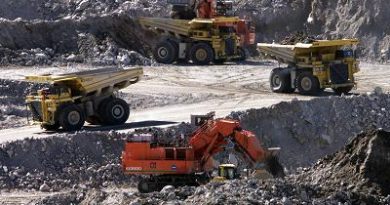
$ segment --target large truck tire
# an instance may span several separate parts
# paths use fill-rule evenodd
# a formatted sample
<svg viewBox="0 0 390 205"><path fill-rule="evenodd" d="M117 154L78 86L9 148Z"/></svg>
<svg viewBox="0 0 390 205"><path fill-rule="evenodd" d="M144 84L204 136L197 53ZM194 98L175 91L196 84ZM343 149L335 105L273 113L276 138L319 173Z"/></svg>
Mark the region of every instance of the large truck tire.
<svg viewBox="0 0 390 205"><path fill-rule="evenodd" d="M344 87L332 88L334 92L338 95L344 94L348 94L353 88L353 86L346 86L348 87Z"/></svg>
<svg viewBox="0 0 390 205"><path fill-rule="evenodd" d="M300 94L307 95L315 95L319 94L321 90L320 88L320 84L318 78L313 75L309 72L304 72L300 74L299 74L296 80L296 87L297 87Z"/></svg>
<svg viewBox="0 0 390 205"><path fill-rule="evenodd" d="M203 43L198 43L193 45L190 50L190 57L193 63L197 65L207 65L214 60L214 52L212 48L209 44L205 43L201 42Z"/></svg>
<svg viewBox="0 0 390 205"><path fill-rule="evenodd" d="M274 68L271 72L269 82L270 80L270 87L273 92L282 93L291 93L295 91L295 88L292 88L291 85L291 80L290 73L288 69L276 68Z"/></svg>
<svg viewBox="0 0 390 205"><path fill-rule="evenodd" d="M176 47L174 46L172 42L168 40L165 40L157 44L153 51L153 56L154 58L157 62L167 64L171 64L176 60L178 55L178 51Z"/></svg>
<svg viewBox="0 0 390 205"><path fill-rule="evenodd" d="M85 116L82 110L77 106L73 104L71 104L66 106L60 110L59 119L59 123L64 130L67 131L71 131L80 130L83 126L85 122Z"/></svg>
<svg viewBox="0 0 390 205"><path fill-rule="evenodd" d="M107 102L105 103L101 114L104 121L104 124L109 125L117 125L124 124L127 120L130 114L130 110L129 106L126 101L123 100L119 98L109 98Z"/></svg>

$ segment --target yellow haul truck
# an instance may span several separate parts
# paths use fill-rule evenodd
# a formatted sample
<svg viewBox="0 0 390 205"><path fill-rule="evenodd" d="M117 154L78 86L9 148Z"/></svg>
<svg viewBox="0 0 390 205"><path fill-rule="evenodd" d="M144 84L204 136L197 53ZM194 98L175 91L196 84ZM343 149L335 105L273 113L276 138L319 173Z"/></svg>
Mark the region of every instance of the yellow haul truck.
<svg viewBox="0 0 390 205"><path fill-rule="evenodd" d="M80 130L86 121L92 124L105 125L116 125L125 123L129 116L130 111L127 102L114 96L114 92L124 88L139 81L144 72L142 68L123 69L111 68L100 69L66 74L52 75L26 76L26 80L34 82L46 83L48 86L35 92L30 93L26 99L27 104L32 114L33 120L40 123L42 128L49 130L55 130L61 127L67 131Z"/></svg>
<svg viewBox="0 0 390 205"><path fill-rule="evenodd" d="M248 22L237 17L216 17L208 19L196 18L192 20L188 20L164 18L140 18L139 21L143 28L151 30L161 36L158 43L153 49L153 55L156 61L160 63L170 64L174 62L181 62L185 63L189 61L198 65L206 65L210 63L220 64L226 61L235 61L246 60L244 46L254 44L255 38L254 28Z"/></svg>
<svg viewBox="0 0 390 205"><path fill-rule="evenodd" d="M263 43L257 44L258 50L281 63L287 64L287 67L279 67L272 70L270 77L270 86L273 92L290 93L298 89L299 93L306 95L315 95L327 88L332 88L338 94L349 93L356 84L354 74L359 71L359 63L356 57L354 47L359 41L355 39L344 39L342 40L317 40L310 43L300 43L293 45L267 44Z"/></svg>

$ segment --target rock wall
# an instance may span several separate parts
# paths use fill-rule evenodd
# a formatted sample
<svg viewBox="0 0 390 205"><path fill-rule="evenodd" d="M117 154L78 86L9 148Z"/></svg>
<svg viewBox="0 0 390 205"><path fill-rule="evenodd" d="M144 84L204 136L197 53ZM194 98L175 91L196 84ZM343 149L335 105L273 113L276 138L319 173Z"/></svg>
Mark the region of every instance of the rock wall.
<svg viewBox="0 0 390 205"><path fill-rule="evenodd" d="M380 131L371 131L359 134L356 138L343 149L336 153L328 156L318 161L315 166L299 175L298 180L314 185L318 185L320 184L329 189L342 189L354 192L359 192L372 193L386 196L390 194L390 188L388 185L390 182L390 177L388 173L390 172L390 132Z"/></svg>
<svg viewBox="0 0 390 205"><path fill-rule="evenodd" d="M379 91L378 94L372 93L367 95L339 97L333 96L325 98L318 98L307 101L300 101L284 102L274 105L270 108L255 109L251 109L244 112L232 113L231 117L241 120L243 128L254 132L262 141L267 147L272 146L281 146L280 156L282 163L289 167L308 166L325 155L333 153L341 148L357 134L363 131L375 128L381 128L390 130L390 96L387 94L381 94Z"/></svg>
<svg viewBox="0 0 390 205"><path fill-rule="evenodd" d="M358 0L353 0L349 1L343 0L330 1L322 0L291 0L287 1L279 0L267 0L255 1L251 0L238 3L238 9L236 13L242 17L246 16L251 18L256 25L257 37L257 42L278 42L292 33L303 32L326 39L343 38L359 38L361 43L358 47L359 55L363 60L372 60L384 62L390 62L390 26L388 23L390 6L386 0L366 0L362 1Z"/></svg>
<svg viewBox="0 0 390 205"><path fill-rule="evenodd" d="M387 22L390 17L389 11L390 6L387 0L352 0L348 1L344 0L331 1L321 0L315 0L311 2L312 8L308 18L313 21L308 26L316 32L322 33L327 37L334 37L339 38L352 37L359 38L361 42L360 46L362 53L360 54L364 57L374 59L379 59L383 61L388 61L390 57L390 52L389 48L390 42L390 24Z"/></svg>

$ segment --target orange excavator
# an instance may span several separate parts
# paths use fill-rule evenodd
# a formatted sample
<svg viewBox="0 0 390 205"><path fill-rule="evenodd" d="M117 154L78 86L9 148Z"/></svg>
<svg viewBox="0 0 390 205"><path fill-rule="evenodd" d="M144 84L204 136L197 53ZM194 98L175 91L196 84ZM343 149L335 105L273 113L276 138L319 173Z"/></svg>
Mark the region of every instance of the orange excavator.
<svg viewBox="0 0 390 205"><path fill-rule="evenodd" d="M187 146L159 146L155 140L150 141L146 140L135 141L130 139L125 143L125 149L122 153L122 167L125 173L137 175L150 175L150 178L145 178L139 182L138 186L139 192L148 192L161 190L166 185L180 186L189 185L198 185L206 182L211 179L209 173L214 170L213 156L218 153L222 152L229 141L234 144L234 148L254 169L260 165L265 165L265 169L275 177L283 177L284 173L283 168L277 158L277 149L267 149L262 147L257 137L249 131L243 130L238 121L227 119L213 119L214 113L194 118L199 127L191 136Z"/></svg>

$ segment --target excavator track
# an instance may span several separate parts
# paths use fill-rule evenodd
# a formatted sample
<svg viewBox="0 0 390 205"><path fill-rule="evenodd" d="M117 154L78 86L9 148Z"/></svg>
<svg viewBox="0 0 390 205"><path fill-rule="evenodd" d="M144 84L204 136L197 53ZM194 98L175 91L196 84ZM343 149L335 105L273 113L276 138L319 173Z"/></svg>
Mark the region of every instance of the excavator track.
<svg viewBox="0 0 390 205"><path fill-rule="evenodd" d="M139 192L144 193L146 193L156 191L160 191L164 186L171 185L175 187L184 186L197 186L201 184L207 183L210 179L207 175L203 174L199 174L199 175L194 174L192 175L166 175L150 176L149 178L145 178L141 180L138 184L138 188Z"/></svg>

